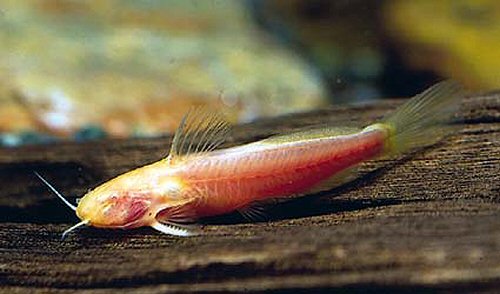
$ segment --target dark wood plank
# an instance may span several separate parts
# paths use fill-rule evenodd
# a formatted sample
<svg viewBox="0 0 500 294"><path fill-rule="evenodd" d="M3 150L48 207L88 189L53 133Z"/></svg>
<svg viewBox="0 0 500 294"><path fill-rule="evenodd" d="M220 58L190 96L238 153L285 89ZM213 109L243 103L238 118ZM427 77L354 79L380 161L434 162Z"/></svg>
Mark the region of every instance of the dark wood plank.
<svg viewBox="0 0 500 294"><path fill-rule="evenodd" d="M236 214L203 221L205 235L187 238L165 236L147 228L127 231L82 229L63 242L58 239L62 231L77 220L32 174L33 169L41 172L64 193L74 199L91 187L129 169L157 160L167 153L170 138L104 141L81 144L67 143L55 145L0 150L0 280L2 292L71 292L76 289L91 293L107 293L114 290L149 293L212 291L258 292L265 289L276 291L305 292L329 289L414 291L425 290L479 291L494 292L500 288L500 93L492 93L466 99L456 134L440 144L395 160L378 160L363 164L360 178L333 190L269 207L269 222L247 224ZM228 146L296 129L325 124L365 124L396 108L401 101L389 101L378 104L354 107L334 107L326 110L266 120L236 127Z"/></svg>

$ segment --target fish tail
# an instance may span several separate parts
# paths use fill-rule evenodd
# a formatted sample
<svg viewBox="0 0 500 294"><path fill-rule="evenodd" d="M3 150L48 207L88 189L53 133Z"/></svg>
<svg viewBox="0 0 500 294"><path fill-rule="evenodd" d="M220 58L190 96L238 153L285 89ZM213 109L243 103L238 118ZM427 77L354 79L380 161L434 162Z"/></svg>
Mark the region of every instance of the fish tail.
<svg viewBox="0 0 500 294"><path fill-rule="evenodd" d="M396 155L411 149L432 145L436 143L451 132L453 129L450 124L464 94L461 86L457 83L453 81L443 81L429 88L411 99L394 112L379 123L368 127L369 128L382 128L386 130L388 134L384 150L384 154L389 155Z"/></svg>

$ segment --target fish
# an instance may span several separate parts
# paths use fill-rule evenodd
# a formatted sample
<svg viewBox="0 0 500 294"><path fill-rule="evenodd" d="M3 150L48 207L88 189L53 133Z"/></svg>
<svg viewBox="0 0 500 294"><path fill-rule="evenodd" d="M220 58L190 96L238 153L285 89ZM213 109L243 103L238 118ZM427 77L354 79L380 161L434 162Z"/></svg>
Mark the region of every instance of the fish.
<svg viewBox="0 0 500 294"><path fill-rule="evenodd" d="M193 223L202 218L238 211L251 219L260 213L254 208L264 201L272 199L287 199L334 188L348 174L352 174L361 162L387 156L396 156L414 149L435 144L451 132L449 127L458 108L463 92L462 87L454 81L443 81L422 92L409 100L393 113L364 128L351 128L330 126L276 135L251 143L227 148L219 148L230 135L230 126L219 113L200 109L192 110L185 115L174 135L168 156L158 161L124 173L98 186L84 195L75 207L37 172L36 175L69 207L74 210L81 221L64 232L63 237L78 227L86 225L101 228L112 228L129 229L147 226L166 234L177 236L190 236L199 233L184 224Z"/></svg>

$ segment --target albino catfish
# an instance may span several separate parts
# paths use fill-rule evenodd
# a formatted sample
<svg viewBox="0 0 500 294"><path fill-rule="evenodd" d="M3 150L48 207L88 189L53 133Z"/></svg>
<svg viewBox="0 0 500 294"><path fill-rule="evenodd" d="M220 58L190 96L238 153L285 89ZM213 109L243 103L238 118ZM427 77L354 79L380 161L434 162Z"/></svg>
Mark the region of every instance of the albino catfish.
<svg viewBox="0 0 500 294"><path fill-rule="evenodd" d="M361 129L328 127L274 136L241 146L215 150L228 137L229 125L217 114L199 110L189 112L182 120L175 134L169 155L157 162L132 170L106 182L87 193L76 207L69 202L38 174L39 178L71 208L75 211L81 222L65 231L63 235L82 225L104 228L117 228L126 229L148 226L164 233L179 236L189 236L194 232L180 223L193 222L202 217L224 214L237 210L250 217L256 215L251 206L258 201L306 194L332 188L346 170L350 170L361 162L378 157L397 154L416 148L436 143L443 135L443 127L450 122L462 95L461 87L454 82L446 81L437 84L411 99L387 118Z"/></svg>

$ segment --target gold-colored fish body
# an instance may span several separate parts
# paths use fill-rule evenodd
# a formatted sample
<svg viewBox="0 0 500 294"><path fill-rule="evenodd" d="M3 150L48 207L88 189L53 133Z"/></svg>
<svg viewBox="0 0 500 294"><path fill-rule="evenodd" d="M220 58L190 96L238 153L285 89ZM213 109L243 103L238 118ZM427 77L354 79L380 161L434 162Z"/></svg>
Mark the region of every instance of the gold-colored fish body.
<svg viewBox="0 0 500 294"><path fill-rule="evenodd" d="M136 169L121 175L107 182L88 192L79 202L76 212L78 217L90 225L98 227L115 228L128 228L152 225L158 212L170 206L178 205L186 201L181 194L182 188L182 184L180 180L170 172L170 165L165 159L161 161Z"/></svg>

